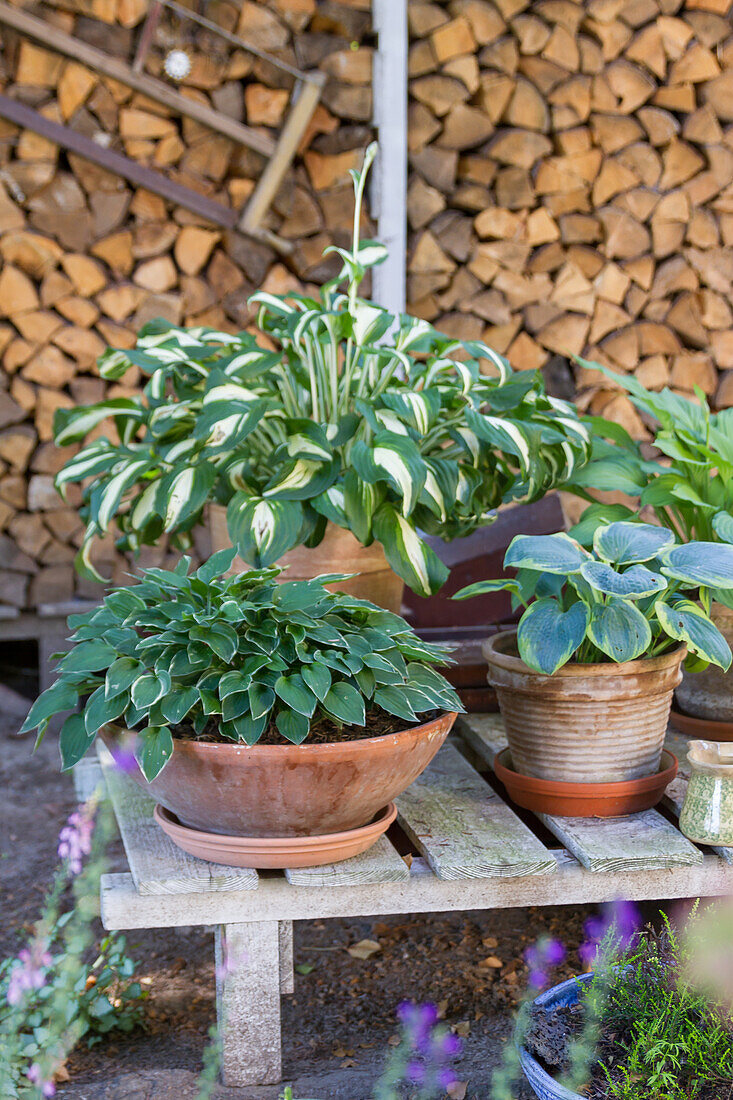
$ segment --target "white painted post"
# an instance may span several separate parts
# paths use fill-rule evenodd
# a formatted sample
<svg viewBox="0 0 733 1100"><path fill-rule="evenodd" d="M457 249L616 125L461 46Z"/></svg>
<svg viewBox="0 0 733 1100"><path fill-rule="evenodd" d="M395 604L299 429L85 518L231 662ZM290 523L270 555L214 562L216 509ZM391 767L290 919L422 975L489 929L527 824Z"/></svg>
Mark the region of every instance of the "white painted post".
<svg viewBox="0 0 733 1100"><path fill-rule="evenodd" d="M280 996L280 934L277 920L258 923L237 923L217 927L215 937L217 984L217 1015L221 1034L223 1083L228 1086L276 1084L282 1080Z"/></svg>
<svg viewBox="0 0 733 1100"><path fill-rule="evenodd" d="M373 88L373 121L378 133L379 151L373 168L371 192L371 209L378 222L378 237L388 247L389 255L385 262L372 270L373 283L372 297L375 302L394 313L404 312L406 297L407 142L407 57L408 45L406 0L373 0L372 9L374 29L378 36L378 47L374 57Z"/></svg>

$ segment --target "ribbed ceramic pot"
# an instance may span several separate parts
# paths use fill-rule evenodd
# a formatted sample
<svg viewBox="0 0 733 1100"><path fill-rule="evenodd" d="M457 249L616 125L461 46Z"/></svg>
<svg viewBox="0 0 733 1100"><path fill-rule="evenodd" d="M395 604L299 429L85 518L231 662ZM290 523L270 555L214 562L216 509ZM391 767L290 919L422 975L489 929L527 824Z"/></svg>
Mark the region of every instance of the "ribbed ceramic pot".
<svg viewBox="0 0 733 1100"><path fill-rule="evenodd" d="M713 846L733 846L733 744L698 740L688 742L688 761L692 769L679 821L681 831L692 841Z"/></svg>
<svg viewBox="0 0 733 1100"><path fill-rule="evenodd" d="M542 779L583 783L604 783L639 779L656 773L659 769L673 693L681 678L680 667L687 649L682 645L662 656L623 663L583 664L568 663L550 677L533 671L518 657L515 632L502 632L485 641L484 650L489 666L488 681L494 686L504 721L514 769L525 775Z"/></svg>
<svg viewBox="0 0 733 1100"><path fill-rule="evenodd" d="M451 711L423 724L388 735L336 743L289 745L253 745L174 740L174 750L167 764L150 784L136 768L131 776L183 824L202 831L244 837L301 837L343 832L366 825L420 775L442 746L457 716ZM111 724L101 731L101 737L110 749L123 731Z"/></svg>
<svg viewBox="0 0 733 1100"><path fill-rule="evenodd" d="M351 573L358 574L349 580L326 586L333 590L338 590L372 602L378 606L396 613L400 613L404 582L388 565L382 546L376 542L365 548L351 532L329 522L321 543L313 549L301 545L287 552L276 563L285 570L280 581L307 580L320 575L332 573ZM209 507L212 552L232 547L226 521L226 508L212 503ZM250 567L238 556L233 563L233 571L245 571Z"/></svg>
<svg viewBox="0 0 733 1100"><path fill-rule="evenodd" d="M695 718L724 722L733 722L733 666L727 672L714 665L710 665L705 671L695 673L683 671L682 681L676 692L678 704L684 713ZM733 650L733 610L717 602L711 607L711 618Z"/></svg>

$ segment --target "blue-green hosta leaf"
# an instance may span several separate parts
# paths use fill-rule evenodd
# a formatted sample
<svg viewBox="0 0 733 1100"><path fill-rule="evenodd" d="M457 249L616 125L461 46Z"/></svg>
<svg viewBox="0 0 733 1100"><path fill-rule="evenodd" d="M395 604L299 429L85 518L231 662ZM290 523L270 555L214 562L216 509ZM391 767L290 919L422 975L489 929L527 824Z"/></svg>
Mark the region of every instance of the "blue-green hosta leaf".
<svg viewBox="0 0 733 1100"><path fill-rule="evenodd" d="M64 673L73 672L95 672L109 667L111 662L116 659L116 651L104 641L86 641L77 645L63 657L60 666Z"/></svg>
<svg viewBox="0 0 733 1100"><path fill-rule="evenodd" d="M673 607L660 600L655 603L655 611L661 626L670 637L686 643L689 649L700 657L725 669L730 667L732 657L730 648L725 638L707 616L701 607L689 600L681 600Z"/></svg>
<svg viewBox="0 0 733 1100"><path fill-rule="evenodd" d="M274 688L276 695L293 710L310 718L315 710L317 699L307 685L302 675L295 673L289 676L280 675L275 683Z"/></svg>
<svg viewBox="0 0 733 1100"><path fill-rule="evenodd" d="M19 732L24 733L30 731L58 714L75 706L78 698L78 692L72 683L58 681L39 696L33 704Z"/></svg>
<svg viewBox="0 0 733 1100"><path fill-rule="evenodd" d="M608 526L599 528L595 533L593 543L596 554L606 560L619 565L649 561L674 545L674 535L663 528L649 524L619 521L610 523Z"/></svg>
<svg viewBox="0 0 733 1100"><path fill-rule="evenodd" d="M229 694L222 702L222 720L225 722L231 722L243 716L250 714L250 709L249 696L247 691Z"/></svg>
<svg viewBox="0 0 733 1100"><path fill-rule="evenodd" d="M581 575L595 590L611 595L636 599L662 592L668 587L666 579L640 564L634 565L623 573L618 572L604 562L590 561L584 563L581 569Z"/></svg>
<svg viewBox="0 0 733 1100"><path fill-rule="evenodd" d="M162 675L146 673L133 682L130 691L132 703L140 709L145 709L150 707L161 699L170 685L170 681L166 686L166 680Z"/></svg>
<svg viewBox="0 0 733 1100"><path fill-rule="evenodd" d="M417 715L405 695L401 687L393 686L383 686L376 689L374 695L374 702L385 711L409 722L417 720Z"/></svg>
<svg viewBox="0 0 733 1100"><path fill-rule="evenodd" d="M338 720L353 725L365 725L365 707L363 698L358 690L350 684L343 682L339 682L332 685L323 702L323 707Z"/></svg>
<svg viewBox="0 0 733 1100"><path fill-rule="evenodd" d="M506 567L525 568L548 573L570 574L579 572L584 562L590 559L590 555L577 543L563 532L557 534L536 536L524 535L516 535L507 551L504 562Z"/></svg>
<svg viewBox="0 0 733 1100"><path fill-rule="evenodd" d="M244 714L233 720L232 724L239 740L243 741L248 745L252 745L256 743L269 724L270 718L269 711L265 714L256 719L249 714Z"/></svg>
<svg viewBox="0 0 733 1100"><path fill-rule="evenodd" d="M614 661L620 663L633 660L643 655L650 645L652 637L650 625L638 607L624 599L618 598L611 600L607 605L597 604L592 607L587 632L588 636L595 646Z"/></svg>
<svg viewBox="0 0 733 1100"><path fill-rule="evenodd" d="M65 721L61 729L59 745L63 771L70 769L83 757L95 739L96 731L90 734L86 729L84 716L80 714L71 714Z"/></svg>
<svg viewBox="0 0 733 1100"><path fill-rule="evenodd" d="M175 725L179 724L190 711L198 700L199 694L197 687L192 685L187 687L174 687L170 694L161 701L161 710L165 719Z"/></svg>
<svg viewBox="0 0 733 1100"><path fill-rule="evenodd" d="M196 572L196 577L204 583L208 585L213 579L224 575L231 568L236 552L234 548L228 548L216 552L209 557L199 568Z"/></svg>
<svg viewBox="0 0 733 1100"><path fill-rule="evenodd" d="M521 658L530 668L547 675L552 675L569 660L585 638L589 617L588 607L582 602L574 603L566 613L554 598L549 597L534 601L524 613L518 626L518 647Z"/></svg>
<svg viewBox="0 0 733 1100"><path fill-rule="evenodd" d="M722 541L733 544L733 515L728 512L723 511L719 511L712 517L712 525L715 532Z"/></svg>
<svg viewBox="0 0 733 1100"><path fill-rule="evenodd" d="M277 728L281 735L293 744L301 744L307 736L310 728L310 722L309 718L295 711L287 709L282 709L277 712L275 719Z"/></svg>
<svg viewBox="0 0 733 1100"><path fill-rule="evenodd" d="M90 735L95 734L103 726L119 717L126 710L129 703L129 694L125 691L114 697L107 699L104 693L104 687L100 686L94 691L85 704L84 714L85 728Z"/></svg>
<svg viewBox="0 0 733 1100"><path fill-rule="evenodd" d="M310 689L319 700L323 702L331 687L332 681L332 676L328 667L319 661L315 661L310 665L303 666L302 673L303 679Z"/></svg>
<svg viewBox="0 0 733 1100"><path fill-rule="evenodd" d="M236 630L227 624L219 622L211 626L198 625L191 628L189 637L194 642L201 642L206 645L225 662L230 662L236 653L239 645L239 640Z"/></svg>
<svg viewBox="0 0 733 1100"><path fill-rule="evenodd" d="M200 510L206 501L217 477L216 467L211 462L201 462L196 465L187 465L172 472L160 481L158 490L163 504L161 510L164 514L164 530L170 531Z"/></svg>
<svg viewBox="0 0 733 1100"><path fill-rule="evenodd" d="M151 782L161 772L173 753L173 740L169 728L164 726L157 727L149 726L140 733L137 744L135 755L141 770L147 781Z"/></svg>
<svg viewBox="0 0 733 1100"><path fill-rule="evenodd" d="M449 571L428 544L420 538L412 524L393 507L385 501L376 512L373 525L375 537L383 546L389 565L419 595L427 596L437 591L447 579Z"/></svg>
<svg viewBox="0 0 733 1100"><path fill-rule="evenodd" d="M230 537L244 560L257 568L268 566L297 544L303 521L303 512L301 502L255 498L242 493L235 493L227 508L227 521Z"/></svg>
<svg viewBox="0 0 733 1100"><path fill-rule="evenodd" d="M320 462L330 462L333 457L333 447L323 426L312 421L299 418L293 418L285 421L284 426L287 433L286 450L289 457L307 459Z"/></svg>
<svg viewBox="0 0 733 1100"><path fill-rule="evenodd" d="M673 547L662 556L664 573L695 587L699 585L715 588L733 588L733 544L696 541Z"/></svg>
<svg viewBox="0 0 733 1100"><path fill-rule="evenodd" d="M270 711L275 701L275 692L268 686L258 682L253 682L249 687L248 692L250 703L251 715L254 720L260 719Z"/></svg>
<svg viewBox="0 0 733 1100"><path fill-rule="evenodd" d="M143 673L144 667L137 659L130 657L118 657L108 667L105 679L105 697L112 698L129 689L134 681Z"/></svg>

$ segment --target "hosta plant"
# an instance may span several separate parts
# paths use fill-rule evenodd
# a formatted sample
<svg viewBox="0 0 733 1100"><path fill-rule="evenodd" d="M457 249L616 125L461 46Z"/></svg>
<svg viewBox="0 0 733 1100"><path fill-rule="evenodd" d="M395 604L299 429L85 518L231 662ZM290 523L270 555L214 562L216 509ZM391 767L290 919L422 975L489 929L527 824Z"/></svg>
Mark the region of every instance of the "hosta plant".
<svg viewBox="0 0 733 1100"><path fill-rule="evenodd" d="M463 709L455 693L434 666L448 662L443 648L420 641L402 618L365 601L326 590L322 581L339 580L338 576L276 584L279 569L255 570L227 577L235 551L219 551L194 573L189 573L190 559L182 558L173 571L148 569L138 584L111 592L96 610L69 618L74 646L61 660L58 679L33 705L23 728L43 734L52 715L82 702L82 711L67 718L61 730L60 747L64 769L72 766L85 754L101 727L113 721L138 732L136 754L145 778L152 781L172 755L174 735L255 745L264 735L300 745L316 722L324 720L338 726L365 726L373 716L393 715L409 725L428 712Z"/></svg>
<svg viewBox="0 0 733 1100"><path fill-rule="evenodd" d="M244 560L259 568L269 566L295 545L317 546L329 521L348 530L364 545L380 542L392 569L416 592L427 595L442 586L448 571L421 536L424 532L453 540L490 521L501 502L534 500L571 476L587 457L590 441L572 406L546 395L539 372L513 372L505 359L480 341L460 341L442 334L425 321L392 313L357 295L366 272L387 256L381 243L360 239L360 215L366 172L377 149L369 147L361 174L354 173L355 211L352 248L334 248L344 266L317 295L255 293L259 325L269 344L266 349L249 333L230 334L207 328L184 329L159 320L144 327L133 350L109 349L99 360L100 373L107 381L119 381L133 365L148 378L141 394L56 413L55 438L58 445L74 444L95 435L58 473L57 487L82 482L86 535L77 565L88 572L92 540L115 524L124 549L157 542L165 532L184 549L208 502L226 506L229 535ZM98 433L104 421L114 421L116 437Z"/></svg>
<svg viewBox="0 0 733 1100"><path fill-rule="evenodd" d="M537 672L551 676L571 659L579 663L620 662L660 655L683 642L688 648L690 665L698 669L712 663L727 670L732 661L729 645L709 617L712 590L733 590L733 546L694 541L678 545L670 531L650 524L619 521L596 527L591 551L565 533L541 536L517 535L508 548L503 564L516 570L516 578L481 581L460 591L456 599L503 590L511 592L515 606L525 606L517 631L518 652L524 663Z"/></svg>
<svg viewBox="0 0 733 1100"><path fill-rule="evenodd" d="M570 489L590 500L589 489L620 490L639 498L640 504L653 510L659 522L681 541L696 539L733 544L733 408L712 413L705 396L698 388L696 403L666 388L659 393L648 390L631 375L620 375L598 364L582 361L583 366L601 371L629 393L630 399L654 429L653 444L661 454L659 461L645 457L640 446L622 427L601 418L589 418L592 434L592 461L572 475ZM589 540L599 519L633 519L634 513L626 505L592 503L574 533L583 541ZM733 597L728 590L723 590L714 597L733 607Z"/></svg>

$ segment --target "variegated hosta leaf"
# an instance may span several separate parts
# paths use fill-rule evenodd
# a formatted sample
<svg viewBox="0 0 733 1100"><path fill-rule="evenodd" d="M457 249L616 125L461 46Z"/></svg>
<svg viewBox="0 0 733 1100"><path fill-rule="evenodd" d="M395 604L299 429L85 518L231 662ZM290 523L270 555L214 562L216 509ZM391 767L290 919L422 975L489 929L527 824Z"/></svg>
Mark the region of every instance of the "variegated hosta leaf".
<svg viewBox="0 0 733 1100"><path fill-rule="evenodd" d="M138 401L128 398L114 398L95 405L69 409L57 409L54 415L54 436L57 446L64 446L82 440L88 433L105 420L114 417L128 418L137 423L143 421L145 414Z"/></svg>
<svg viewBox="0 0 733 1100"><path fill-rule="evenodd" d="M590 555L577 543L563 532L558 534L537 536L521 535L515 536L507 551L504 565L516 568L525 568L548 573L569 574L579 573L584 563L590 559Z"/></svg>
<svg viewBox="0 0 733 1100"><path fill-rule="evenodd" d="M193 466L184 466L173 471L160 481L158 500L165 501L164 510L164 530L169 531L200 511L207 499L216 478L216 469L212 464L203 462Z"/></svg>
<svg viewBox="0 0 733 1100"><path fill-rule="evenodd" d="M674 535L663 528L649 524L619 521L611 523L595 532L593 543L596 554L608 561L619 565L649 561L674 545Z"/></svg>
<svg viewBox="0 0 733 1100"><path fill-rule="evenodd" d="M381 396L384 404L418 432L422 436L426 435L435 422L440 409L440 399L437 391L431 390L423 392L386 393Z"/></svg>
<svg viewBox="0 0 733 1100"><path fill-rule="evenodd" d="M448 577L448 570L425 541L421 539L408 520L389 504L384 502L374 515L373 528L375 537L382 545L391 568L402 577L412 590L426 597L437 591Z"/></svg>
<svg viewBox="0 0 733 1100"><path fill-rule="evenodd" d="M152 468L153 464L148 458L135 460L124 466L110 477L100 489L98 498L91 508L92 517L100 530L105 530L116 511L125 492L138 482L146 472ZM94 493L92 498L94 502Z"/></svg>
<svg viewBox="0 0 733 1100"><path fill-rule="evenodd" d="M404 516L408 516L416 505L425 482L426 470L425 464L415 444L409 439L386 433L375 438L371 446L360 441L355 444L352 451L352 461L357 474L366 481L373 483L385 478L402 499L402 511Z"/></svg>
<svg viewBox="0 0 733 1100"><path fill-rule="evenodd" d="M466 419L468 424L479 438L491 446L515 455L519 461L522 472L526 475L530 468L531 456L530 445L526 435L518 424L512 422L506 418L481 414L469 408L466 412Z"/></svg>
<svg viewBox="0 0 733 1100"><path fill-rule="evenodd" d="M624 599L612 598L608 604L594 604L590 610L590 619L587 630L588 636L596 647L614 661L621 663L639 658L648 650L652 637L650 624L636 605Z"/></svg>
<svg viewBox="0 0 733 1100"><path fill-rule="evenodd" d="M302 506L298 501L250 498L241 493L236 493L227 507L227 523L230 536L243 560L257 568L272 564L297 543L303 520Z"/></svg>
<svg viewBox="0 0 733 1100"><path fill-rule="evenodd" d="M659 593L667 589L667 582L665 578L641 565L634 565L622 573L618 572L605 562L587 561L581 567L580 573L592 588L605 594L633 599L638 599Z"/></svg>
<svg viewBox="0 0 733 1100"><path fill-rule="evenodd" d="M689 600L679 600L672 606L659 599L655 604L655 612L662 627L669 636L679 641L685 642L690 650L705 661L713 663L724 669L729 669L732 657L730 648L725 638L708 617L700 606Z"/></svg>
<svg viewBox="0 0 733 1100"><path fill-rule="evenodd" d="M584 640L589 619L589 611L585 604L578 602L565 611L555 598L547 597L535 601L527 608L520 621L517 638L520 657L531 668L546 675L552 675L569 660Z"/></svg>
<svg viewBox="0 0 733 1100"><path fill-rule="evenodd" d="M335 481L339 472L338 460L324 463L298 458L289 461L263 492L263 496L272 499L292 501L310 499L326 491Z"/></svg>
<svg viewBox="0 0 733 1100"><path fill-rule="evenodd" d="M703 585L714 588L727 589L733 588L733 545L726 543L717 543L697 541L673 547L662 555L663 571L666 575L685 582L691 586Z"/></svg>
<svg viewBox="0 0 733 1100"><path fill-rule="evenodd" d="M362 544L368 544L372 538L372 521L377 508L381 503L384 497L384 491L383 487L361 479L353 469L347 471L344 478L344 493L343 497L344 509L350 530Z"/></svg>
<svg viewBox="0 0 733 1100"><path fill-rule="evenodd" d="M713 516L712 525L715 532L722 541L729 543L733 543L733 515L728 512L720 511Z"/></svg>

